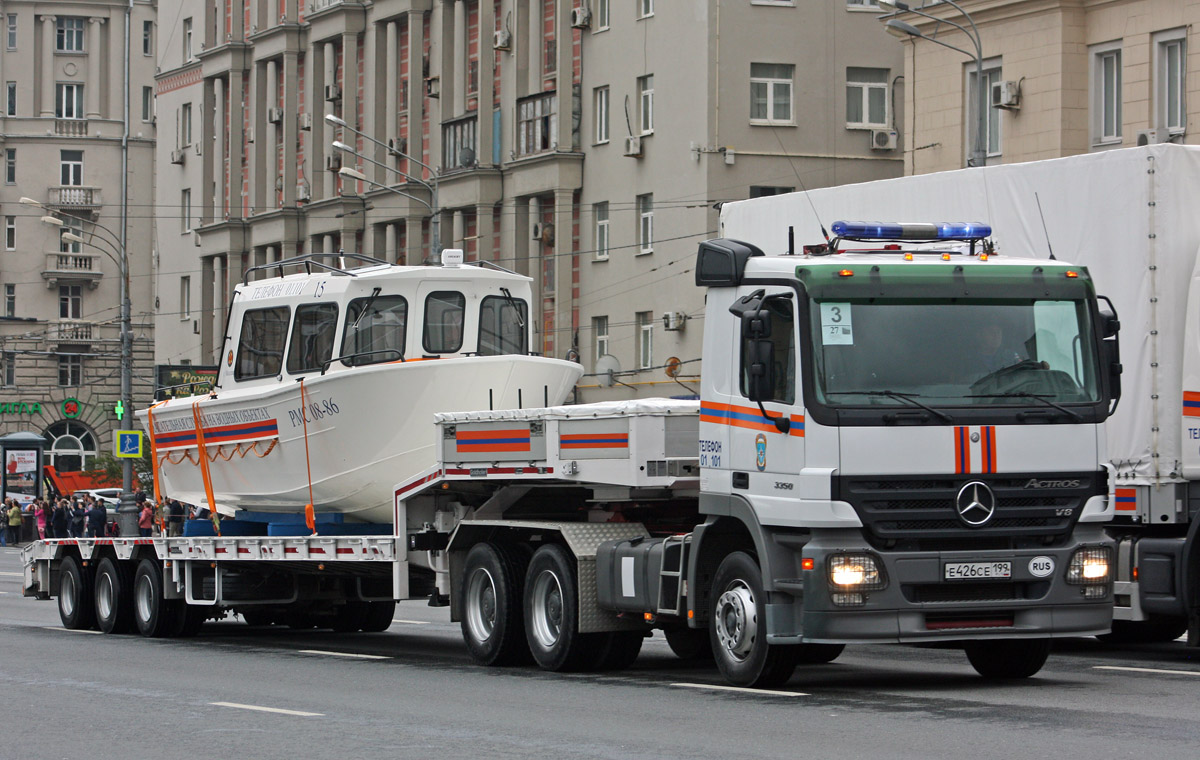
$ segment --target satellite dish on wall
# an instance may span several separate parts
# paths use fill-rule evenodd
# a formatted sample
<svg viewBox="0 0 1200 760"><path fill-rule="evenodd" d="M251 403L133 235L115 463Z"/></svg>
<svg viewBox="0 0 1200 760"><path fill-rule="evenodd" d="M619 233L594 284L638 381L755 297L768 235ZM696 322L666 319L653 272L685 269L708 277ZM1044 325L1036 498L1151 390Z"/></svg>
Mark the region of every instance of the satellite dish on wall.
<svg viewBox="0 0 1200 760"><path fill-rule="evenodd" d="M664 371L667 377L672 378L676 378L680 373L682 361L679 358L672 356L665 361Z"/></svg>
<svg viewBox="0 0 1200 760"><path fill-rule="evenodd" d="M462 167L473 167L476 162L476 155L474 150L470 148L464 148L460 150L459 157L459 162Z"/></svg>
<svg viewBox="0 0 1200 760"><path fill-rule="evenodd" d="M615 383L615 375L621 371L620 364L616 357L609 354L605 354L598 358L595 364L595 372L599 384L603 387L612 387Z"/></svg>

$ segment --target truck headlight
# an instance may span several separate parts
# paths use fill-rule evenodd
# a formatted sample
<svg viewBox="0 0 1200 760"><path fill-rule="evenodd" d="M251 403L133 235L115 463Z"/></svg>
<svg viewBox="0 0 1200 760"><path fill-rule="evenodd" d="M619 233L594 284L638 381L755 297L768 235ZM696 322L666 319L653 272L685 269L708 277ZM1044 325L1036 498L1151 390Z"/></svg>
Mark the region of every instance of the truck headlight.
<svg viewBox="0 0 1200 760"><path fill-rule="evenodd" d="M1102 598L1107 592L1107 586L1111 580L1111 550L1107 547L1084 547L1075 551L1068 566L1066 577L1066 583L1088 587L1082 590L1086 598Z"/></svg>
<svg viewBox="0 0 1200 760"><path fill-rule="evenodd" d="M836 591L863 591L878 590L886 587L887 582L880 565L871 554L834 554L828 558L828 580L831 588Z"/></svg>

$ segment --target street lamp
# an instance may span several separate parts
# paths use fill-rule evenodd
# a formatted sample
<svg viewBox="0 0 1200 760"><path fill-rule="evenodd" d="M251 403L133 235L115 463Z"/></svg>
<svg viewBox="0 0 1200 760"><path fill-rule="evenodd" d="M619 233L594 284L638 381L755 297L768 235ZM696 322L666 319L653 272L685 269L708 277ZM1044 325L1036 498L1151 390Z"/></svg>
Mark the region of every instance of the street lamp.
<svg viewBox="0 0 1200 760"><path fill-rule="evenodd" d="M120 369L121 387L119 404L123 414L132 412L132 344L130 284L127 249L122 243L120 237L106 227L93 221L91 226L106 233L107 237L96 236L96 240L103 241L109 248L102 248L95 243L65 229L61 234L61 238L66 241L90 246L105 253L117 263L120 276ZM133 468L131 459L122 458L122 494L117 512L119 532L124 536L136 536L138 532L138 514L133 495ZM21 196L19 203L40 208L53 214L53 211L37 200ZM41 222L63 229L65 223L56 216L42 216Z"/></svg>
<svg viewBox="0 0 1200 760"><path fill-rule="evenodd" d="M975 61L977 116L972 155L969 166L981 167L986 165L985 137L988 114L988 100L984 90L982 45L978 30L971 16L953 0L942 0L961 13L970 27L969 29L953 21L933 16L898 0L877 0L880 7L900 12L910 12L920 16L947 24L963 32L976 48L974 53L955 46L933 37L926 36L914 26L895 18L889 18L885 24L886 31L894 36L903 39L909 37L923 39L963 54Z"/></svg>
<svg viewBox="0 0 1200 760"><path fill-rule="evenodd" d="M353 147L340 141L333 141L331 145L336 149L350 154L393 172L424 187L430 193L431 201L426 202L414 196L403 193L388 185L381 184L368 179L361 173L347 174L340 170L340 174L364 181L373 186L391 190L402 196L419 201L429 209L431 214L431 261L436 261L441 251L440 230L440 221L441 211L438 200L438 189L439 175L432 167L413 157L354 128L342 119L332 114L326 114L324 118L326 122L349 131L384 149L391 155L408 160L428 170L431 179L427 181L358 153Z"/></svg>

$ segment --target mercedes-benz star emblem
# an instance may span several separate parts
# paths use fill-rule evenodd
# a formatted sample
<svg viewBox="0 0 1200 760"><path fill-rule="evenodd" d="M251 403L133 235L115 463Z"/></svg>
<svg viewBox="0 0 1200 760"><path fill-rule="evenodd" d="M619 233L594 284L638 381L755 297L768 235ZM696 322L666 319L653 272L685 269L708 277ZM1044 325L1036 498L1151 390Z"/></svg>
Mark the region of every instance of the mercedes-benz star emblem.
<svg viewBox="0 0 1200 760"><path fill-rule="evenodd" d="M964 485L958 493L955 504L958 515L961 521L970 527L981 527L991 520L994 515L996 507L996 497L988 485L979 481L973 481Z"/></svg>

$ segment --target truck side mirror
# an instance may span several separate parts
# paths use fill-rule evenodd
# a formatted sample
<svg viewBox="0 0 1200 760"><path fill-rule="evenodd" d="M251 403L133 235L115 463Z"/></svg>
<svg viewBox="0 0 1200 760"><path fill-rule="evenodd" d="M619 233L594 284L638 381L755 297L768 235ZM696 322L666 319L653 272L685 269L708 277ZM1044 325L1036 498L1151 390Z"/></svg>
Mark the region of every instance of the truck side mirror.
<svg viewBox="0 0 1200 760"><path fill-rule="evenodd" d="M770 312L762 307L760 302L760 308L748 310L741 314L741 332L743 340L753 341L770 338L772 329Z"/></svg>
<svg viewBox="0 0 1200 760"><path fill-rule="evenodd" d="M1123 372L1123 366L1120 359L1118 334L1120 330L1120 323L1115 311L1101 311L1100 316L1100 329L1104 339L1101 342L1102 357L1103 366L1107 372L1108 384L1112 401L1109 412L1110 416L1115 411L1121 395L1121 376Z"/></svg>
<svg viewBox="0 0 1200 760"><path fill-rule="evenodd" d="M1100 314L1102 337L1106 339L1115 338L1120 330L1120 322L1116 315L1110 312L1105 311Z"/></svg>
<svg viewBox="0 0 1200 760"><path fill-rule="evenodd" d="M746 390L747 396L750 400L759 402L773 399L775 394L774 383L774 345L770 340L760 339L751 339L744 342L745 355L743 359L746 376Z"/></svg>

